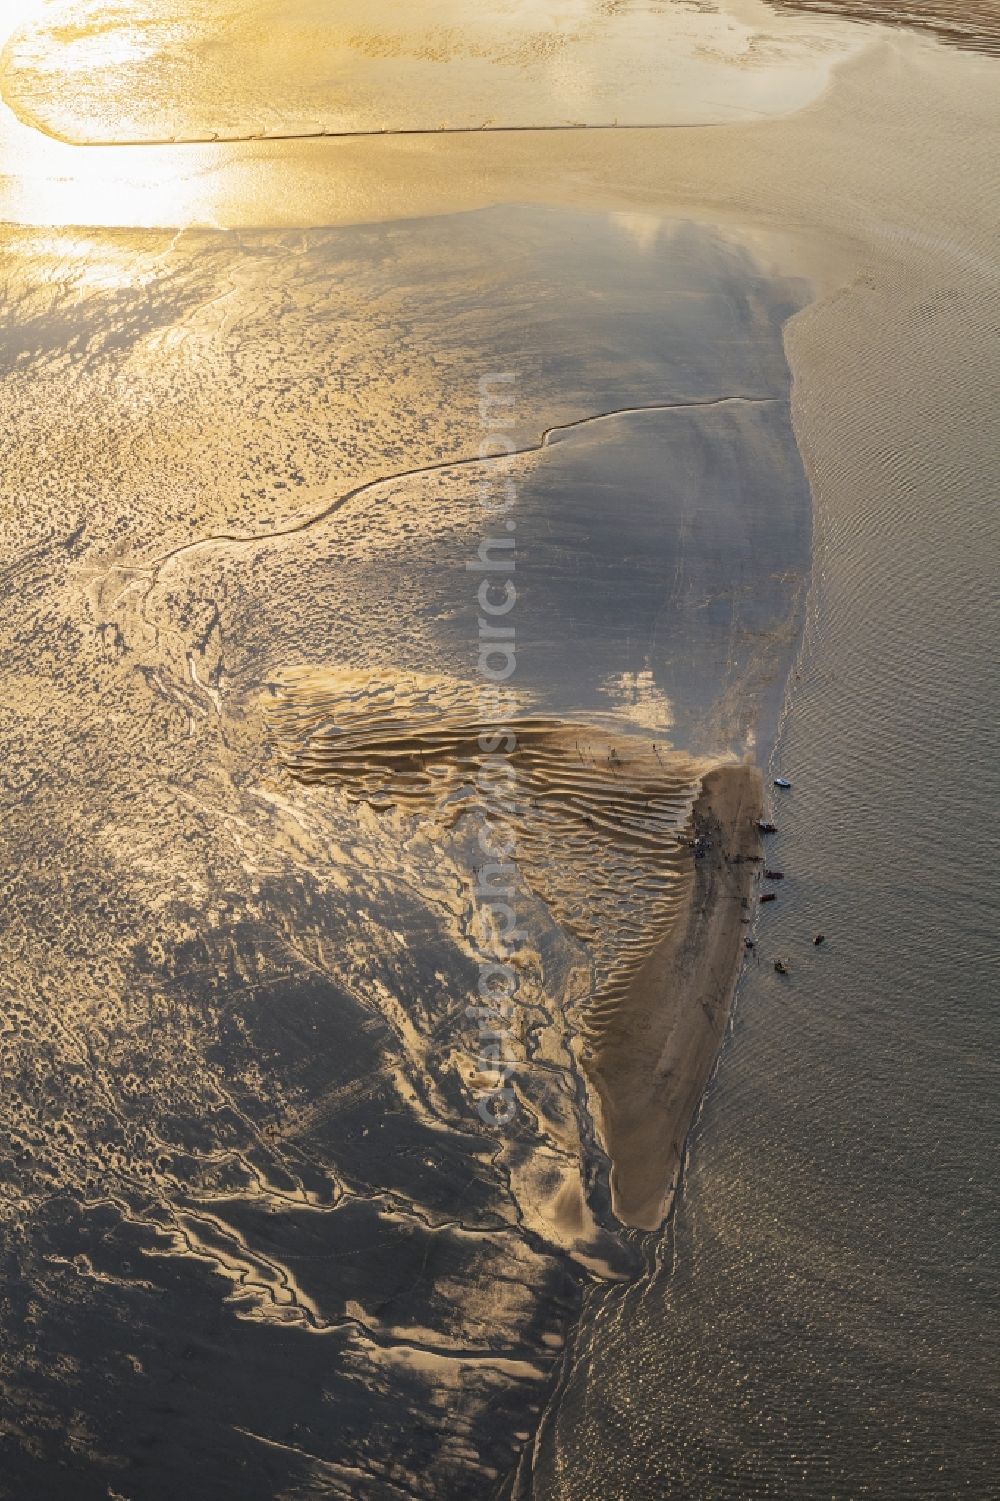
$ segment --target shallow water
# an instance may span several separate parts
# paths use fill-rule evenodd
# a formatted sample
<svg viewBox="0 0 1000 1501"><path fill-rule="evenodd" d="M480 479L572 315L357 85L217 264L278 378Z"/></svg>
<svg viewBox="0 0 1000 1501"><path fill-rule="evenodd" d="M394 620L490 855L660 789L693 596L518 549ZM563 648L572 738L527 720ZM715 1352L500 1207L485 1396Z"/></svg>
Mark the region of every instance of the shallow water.
<svg viewBox="0 0 1000 1501"><path fill-rule="evenodd" d="M7 832L19 871L7 905L18 961L5 1112L17 1152L11 1168L11 1380L30 1440L10 1458L18 1486L35 1485L59 1452L75 1490L136 1470L146 1496L220 1484L267 1453L239 1494L272 1496L308 1472L343 1494L467 1494L510 1470L542 1395L582 1280L627 1276L636 1257L613 1227L578 1054L672 915L691 852L680 841L705 767L770 738L803 615L810 529L808 494L792 436L781 326L807 294L802 280L763 272L755 245L690 223L516 207L397 226L248 236L17 232L5 261L10 331L1 401L18 443L7 476L12 571L5 648L19 667L4 720ZM480 457L483 374L515 375L504 417L519 562L515 724L521 722L518 914L526 931L516 1052L522 1110L506 1133L485 1132L476 1112L477 1052L465 1006L476 985L475 832L460 816L474 783L461 749L475 720L478 598L467 568L484 534L479 488L498 466L495 430ZM83 1392L84 1369L100 1370L115 1400L97 1411ZM403 748L378 787L386 716ZM77 1406L86 1414L74 1452L55 1437Z"/></svg>
<svg viewBox="0 0 1000 1501"><path fill-rule="evenodd" d="M816 524L810 629L790 689L774 767L793 781L791 792L773 794L779 833L769 843L769 861L786 872L778 900L758 921L758 962L747 966L732 1036L691 1144L686 1185L669 1236L649 1249L654 1270L629 1289L601 1289L587 1301L569 1360L515 1494L539 1497L938 1497L995 1495L997 1207L992 1165L997 1134L995 903L997 765L996 672L988 650L998 606L995 486L998 276L978 253L1000 199L987 171L951 232L926 220L919 273L899 275L884 247L907 239L896 222L853 291L814 305L787 327L796 427L812 479ZM788 960L789 976L774 973L773 957Z"/></svg>
<svg viewBox="0 0 1000 1501"><path fill-rule="evenodd" d="M642 3L609 6L590 0L491 0L471 7L459 0L401 7L390 0L304 0L200 1L195 6L170 0L52 0L36 8L9 43L4 56L4 97L22 119L61 139L84 143L533 128L564 128L584 124L704 123L756 118L801 108L821 93L833 61L850 51L851 35L822 18L796 16L777 33L766 5L748 0L727 6Z"/></svg>
<svg viewBox="0 0 1000 1501"><path fill-rule="evenodd" d="M508 1490L539 1496L989 1496L992 1109L987 889L997 846L983 812L996 791L996 729L985 708L993 585L997 286L990 125L996 118L995 63L899 36L841 70L829 95L789 120L724 130L431 142L301 143L108 153L52 143L4 116L5 215L51 227L5 231L3 372L6 685L2 785L10 862L4 1112L17 1150L7 1165L5 1482L11 1496L459 1496ZM359 703L370 729L375 662L408 724L419 705L462 727L476 647L468 577L483 372L517 372L512 437L526 539L524 698L559 727L535 758L536 786L610 826L595 834L555 819L535 841L556 881L525 896L531 1022L520 1042L533 1114L497 1148L468 1109L473 1048L461 1015L475 980L467 885L478 856L454 834L454 761L411 768L398 811L378 812L324 773L305 788L273 717L274 683L307 682L306 714ZM576 1051L595 984L674 890L676 847L701 757L768 746L795 788L780 800L773 858L787 873L742 986L736 1027L695 1133L679 1210L666 1234L624 1235L609 1216L604 1162L593 1146ZM618 734L677 748L657 770L656 871L619 851L637 808L617 761ZM66 222L179 225L215 217L232 224L399 220L360 228L236 234L71 230ZM815 505L808 632L783 713L782 691L802 618L810 519L786 404ZM527 195L558 206L415 218ZM564 731L573 713L594 721L578 773ZM841 28L843 56L870 33Z"/></svg>
<svg viewBox="0 0 1000 1501"><path fill-rule="evenodd" d="M828 404L819 454L835 471L821 499L819 568L813 629L793 687L778 755L794 790L774 798L780 830L768 854L786 873L778 903L759 923L760 966L747 969L733 1036L693 1140L685 1193L658 1270L637 1289L600 1291L590 1302L526 1492L537 1497L676 1496L987 1496L995 1493L993 1418L997 1343L989 1315L997 1271L992 1163L997 1097L994 925L989 894L996 863L997 729L988 704L996 680L982 650L996 612L997 517L991 497L993 351L960 391L940 391L932 420L886 405L867 427L861 455L842 437L856 431L845 397L813 385L811 399ZM914 320L901 332L912 380L930 379L943 351L977 347L977 307L956 294L946 322ZM789 956L789 977L772 972L773 954Z"/></svg>

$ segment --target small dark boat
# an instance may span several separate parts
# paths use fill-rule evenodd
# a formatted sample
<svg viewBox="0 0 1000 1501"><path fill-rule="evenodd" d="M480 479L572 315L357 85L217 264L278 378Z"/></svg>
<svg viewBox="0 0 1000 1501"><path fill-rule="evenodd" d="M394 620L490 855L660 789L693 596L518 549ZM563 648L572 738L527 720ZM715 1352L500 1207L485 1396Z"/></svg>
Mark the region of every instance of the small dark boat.
<svg viewBox="0 0 1000 1501"><path fill-rule="evenodd" d="M785 961L778 959L774 959L774 968L776 972L783 975L787 975L789 972L789 968Z"/></svg>
<svg viewBox="0 0 1000 1501"><path fill-rule="evenodd" d="M770 892L761 894L760 899L761 903L776 901L776 893Z"/></svg>
<svg viewBox="0 0 1000 1501"><path fill-rule="evenodd" d="M765 820L758 820L757 827L761 833L772 833L777 832L777 826L772 822Z"/></svg>
<svg viewBox="0 0 1000 1501"><path fill-rule="evenodd" d="M778 881L784 879L784 872L766 869L764 871L764 875L766 879Z"/></svg>
<svg viewBox="0 0 1000 1501"><path fill-rule="evenodd" d="M821 945L824 941L825 936L821 933L815 936L814 940L814 945Z"/></svg>

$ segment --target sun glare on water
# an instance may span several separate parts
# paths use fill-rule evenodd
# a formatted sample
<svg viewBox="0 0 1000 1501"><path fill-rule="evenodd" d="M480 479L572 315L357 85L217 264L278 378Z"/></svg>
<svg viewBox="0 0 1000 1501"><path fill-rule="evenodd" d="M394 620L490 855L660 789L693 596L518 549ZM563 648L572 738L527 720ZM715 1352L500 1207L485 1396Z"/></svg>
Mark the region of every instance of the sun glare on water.
<svg viewBox="0 0 1000 1501"><path fill-rule="evenodd" d="M0 15L0 41L5 43L12 33L26 23L37 19L44 14L47 0L6 0Z"/></svg>
<svg viewBox="0 0 1000 1501"><path fill-rule="evenodd" d="M202 175L206 166L212 165L210 149L157 147L76 146L59 141L19 119L4 100L0 73L0 221L49 226L176 227L216 222L215 203ZM0 0L0 51L18 31L53 14L53 0ZM127 62L135 44L121 39L127 55L107 56L108 36L104 36L101 62ZM71 20L75 11L61 3L58 8L60 19ZM80 7L80 20L84 21L87 7Z"/></svg>

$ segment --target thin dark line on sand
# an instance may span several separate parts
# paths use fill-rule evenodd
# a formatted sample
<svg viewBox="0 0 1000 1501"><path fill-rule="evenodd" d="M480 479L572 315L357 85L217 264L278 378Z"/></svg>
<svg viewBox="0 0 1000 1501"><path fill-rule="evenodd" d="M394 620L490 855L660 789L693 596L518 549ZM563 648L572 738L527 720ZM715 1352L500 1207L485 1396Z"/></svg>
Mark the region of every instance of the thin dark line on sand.
<svg viewBox="0 0 1000 1501"><path fill-rule="evenodd" d="M592 131L659 131L713 128L730 123L726 121L626 122L572 122L543 125L532 124L380 128L347 130L328 130L230 135L215 133L198 136L185 136L80 140L51 129L24 115L8 104L20 123L63 145L80 149L119 149L252 144L274 142L301 142L327 140L389 139L403 137L463 136Z"/></svg>
<svg viewBox="0 0 1000 1501"><path fill-rule="evenodd" d="M151 569L153 588L163 569L175 558L203 547L224 543L249 545L303 532L320 523L366 492L394 482L417 478L426 474L481 464L491 464L540 452L549 446L554 436L616 417L644 412L668 412L678 410L711 408L730 404L763 405L783 401L783 397L737 394L716 398L629 406L591 415L545 428L538 443L495 455L468 455L442 460L380 476L357 485L336 498L314 514L288 526L270 531L246 535L216 534L180 545L161 556ZM141 573L146 570L139 568L125 571Z"/></svg>

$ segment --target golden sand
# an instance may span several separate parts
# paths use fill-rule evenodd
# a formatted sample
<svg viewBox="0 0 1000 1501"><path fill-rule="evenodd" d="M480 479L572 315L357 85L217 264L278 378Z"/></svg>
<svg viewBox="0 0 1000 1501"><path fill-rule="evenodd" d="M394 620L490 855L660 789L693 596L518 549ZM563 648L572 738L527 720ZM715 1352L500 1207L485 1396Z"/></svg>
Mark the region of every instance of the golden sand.
<svg viewBox="0 0 1000 1501"><path fill-rule="evenodd" d="M669 929L635 975L616 1017L606 1025L587 1070L599 1102L601 1134L612 1163L611 1183L614 1212L626 1225L654 1229L668 1212L680 1176L684 1144L728 1024L761 846L762 778L756 766L722 766L706 775L692 817L693 836L704 842L704 853L693 860L683 901Z"/></svg>

